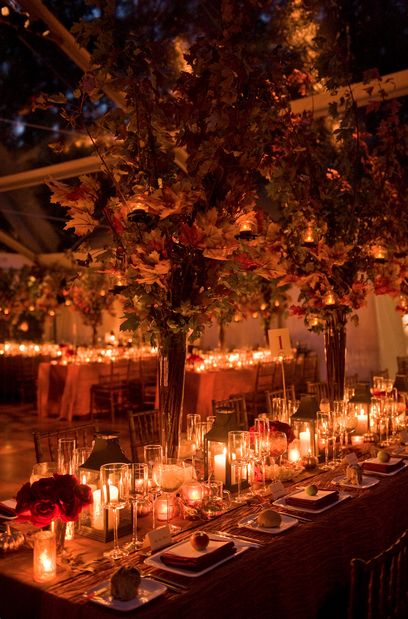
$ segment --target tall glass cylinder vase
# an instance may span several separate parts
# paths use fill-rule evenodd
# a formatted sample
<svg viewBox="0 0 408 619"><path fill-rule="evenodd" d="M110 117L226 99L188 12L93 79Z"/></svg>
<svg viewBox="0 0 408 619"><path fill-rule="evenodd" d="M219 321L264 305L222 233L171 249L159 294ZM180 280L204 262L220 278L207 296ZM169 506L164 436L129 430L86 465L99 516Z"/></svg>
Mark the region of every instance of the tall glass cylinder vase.
<svg viewBox="0 0 408 619"><path fill-rule="evenodd" d="M159 369L158 373L159 391L160 429L161 441L163 448L164 457L176 457L182 425L182 418L184 391L187 338L186 332L178 332L165 335L159 345Z"/></svg>
<svg viewBox="0 0 408 619"><path fill-rule="evenodd" d="M332 406L334 400L340 400L344 398L345 376L346 340L346 314L344 310L340 308L333 308L330 312L326 320L326 326L324 335L325 339L325 351L327 374L327 379L329 391L329 398Z"/></svg>

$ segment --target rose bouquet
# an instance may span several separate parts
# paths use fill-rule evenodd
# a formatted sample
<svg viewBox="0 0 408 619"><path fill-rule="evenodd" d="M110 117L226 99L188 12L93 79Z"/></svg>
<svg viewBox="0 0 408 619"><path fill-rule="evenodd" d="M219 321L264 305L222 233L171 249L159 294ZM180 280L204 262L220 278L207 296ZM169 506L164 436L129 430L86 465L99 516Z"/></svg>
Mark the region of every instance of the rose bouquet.
<svg viewBox="0 0 408 619"><path fill-rule="evenodd" d="M56 473L51 477L42 478L32 484L28 482L23 485L18 492L16 498L17 502L16 506L17 520L30 522L37 527L44 527L48 525L55 519L60 518L63 522L76 521L83 508L92 503L92 492L90 487L79 483L76 477L68 474L63 475Z"/></svg>

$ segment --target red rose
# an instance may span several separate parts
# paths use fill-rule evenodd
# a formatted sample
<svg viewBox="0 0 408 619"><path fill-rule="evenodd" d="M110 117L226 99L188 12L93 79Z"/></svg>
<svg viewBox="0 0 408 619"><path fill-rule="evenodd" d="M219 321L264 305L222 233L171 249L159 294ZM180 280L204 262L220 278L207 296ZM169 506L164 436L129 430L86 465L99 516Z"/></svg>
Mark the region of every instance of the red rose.
<svg viewBox="0 0 408 619"><path fill-rule="evenodd" d="M59 509L56 503L50 500L44 499L35 502L31 507L31 517L30 519L33 524L38 527L43 527L48 525L56 518L60 515Z"/></svg>
<svg viewBox="0 0 408 619"><path fill-rule="evenodd" d="M74 490L78 483L77 479L72 475L67 474L63 475L56 473L54 474L55 484L55 495L59 501L63 502L71 503L74 499Z"/></svg>
<svg viewBox="0 0 408 619"><path fill-rule="evenodd" d="M88 505L92 503L93 502L93 498L92 489L88 486L84 484L78 484L75 488L75 494L78 498L80 501L82 505Z"/></svg>
<svg viewBox="0 0 408 619"><path fill-rule="evenodd" d="M55 481L54 477L49 477L45 478L42 478L34 482L31 486L31 491L34 498L36 500L46 499L55 501L56 495Z"/></svg>
<svg viewBox="0 0 408 619"><path fill-rule="evenodd" d="M16 510L17 514L27 511L29 509L34 498L31 491L31 487L30 482L26 482L20 489L17 493L16 498L17 503L16 506Z"/></svg>
<svg viewBox="0 0 408 619"><path fill-rule="evenodd" d="M67 502L59 501L59 511L61 520L65 522L74 521L78 520L78 516L82 509L82 504L79 498L75 496L73 496L72 500Z"/></svg>

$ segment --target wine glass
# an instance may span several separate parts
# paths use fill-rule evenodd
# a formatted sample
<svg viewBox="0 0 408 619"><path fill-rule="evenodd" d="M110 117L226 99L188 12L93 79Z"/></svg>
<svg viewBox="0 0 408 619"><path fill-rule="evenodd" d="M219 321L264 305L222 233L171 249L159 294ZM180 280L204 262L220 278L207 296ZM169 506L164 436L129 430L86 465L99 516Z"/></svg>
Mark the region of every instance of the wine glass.
<svg viewBox="0 0 408 619"><path fill-rule="evenodd" d="M141 546L142 542L138 540L137 528L138 502L146 497L148 486L148 465L145 463L129 463L129 496L132 506L132 521L133 525L132 534L132 539L125 547L126 551L131 552L138 550Z"/></svg>
<svg viewBox="0 0 408 619"><path fill-rule="evenodd" d="M169 520L170 520L169 516L171 508L171 498L182 486L185 480L185 465L183 461L176 458L167 458L165 462L156 466L156 468L160 478L160 484L161 490L165 493L167 501L167 523L170 528L171 533L177 533L182 529L174 525L170 525Z"/></svg>
<svg viewBox="0 0 408 619"><path fill-rule="evenodd" d="M147 465L148 469L148 489L153 498L152 521L152 526L154 530L156 528L155 505L157 496L160 492L160 470L156 467L162 464L163 460L163 450L161 445L156 444L144 445L144 461Z"/></svg>
<svg viewBox="0 0 408 619"><path fill-rule="evenodd" d="M346 407L344 424L345 426L345 443L347 447L349 440L349 435L353 433L357 428L358 424L358 420L357 411L353 404L349 404L347 403Z"/></svg>
<svg viewBox="0 0 408 619"><path fill-rule="evenodd" d="M114 517L114 546L112 550L104 553L105 557L116 560L122 558L128 554L126 550L119 547L118 538L119 511L125 507L128 500L129 492L129 465L121 463L110 463L101 466L100 471L101 489L102 487L101 498L102 505L105 509L112 510Z"/></svg>
<svg viewBox="0 0 408 619"><path fill-rule="evenodd" d="M332 468L329 464L329 442L333 435L332 416L328 413L318 412L316 416L316 427L318 439L323 442L324 440L325 456L325 463L322 468L326 470Z"/></svg>
<svg viewBox="0 0 408 619"><path fill-rule="evenodd" d="M286 452L287 448L287 437L285 433L280 431L271 431L269 437L269 454L272 460L273 469L274 473L273 474L275 479L276 470L275 472L276 459L279 458L279 466L280 464L282 455Z"/></svg>
<svg viewBox="0 0 408 619"><path fill-rule="evenodd" d="M260 459L262 475L262 492L266 493L266 458L269 457L269 444L270 428L269 419L259 417L254 420L255 433L253 433L254 439L254 447L255 455Z"/></svg>
<svg viewBox="0 0 408 619"><path fill-rule="evenodd" d="M231 469L235 472L235 476L237 480L237 497L234 499L238 502L245 501L245 498L241 496L242 471L246 466L250 457L250 433L247 431L230 431L228 434L228 455L231 467Z"/></svg>

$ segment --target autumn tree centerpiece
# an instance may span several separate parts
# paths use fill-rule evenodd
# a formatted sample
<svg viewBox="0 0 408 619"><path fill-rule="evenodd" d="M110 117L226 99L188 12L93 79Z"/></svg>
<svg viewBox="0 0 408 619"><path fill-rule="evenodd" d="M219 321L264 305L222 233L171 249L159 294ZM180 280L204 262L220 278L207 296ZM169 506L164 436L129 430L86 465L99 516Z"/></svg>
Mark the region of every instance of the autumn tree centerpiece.
<svg viewBox="0 0 408 619"><path fill-rule="evenodd" d="M75 93L77 106L65 101L63 114L77 126L85 121L85 102L101 100L107 84L116 89L123 101L121 108L109 109L89 131L102 162L103 174L98 178L83 177L75 186L51 181L52 200L66 207L76 234L93 237L105 225L106 242L83 247L83 261L121 277L120 291L126 298L126 319L121 328L146 330L160 349L160 401L163 443L170 455L177 445L181 419L187 337L196 338L211 317L223 314L242 291L241 270L249 270L266 279L281 277L285 266L277 249L280 245L280 230L257 205L263 182L259 172L265 157L280 145L284 131L282 116L288 109L288 75L292 70L292 58L284 62L282 52L262 43L263 39L277 36L273 2L224 1L210 6L185 3L182 21L175 6L165 2L167 10L147 6L132 8L125 20L112 13L111 5L102 1L100 19L74 27L79 41L91 51L95 69L84 77Z"/></svg>

